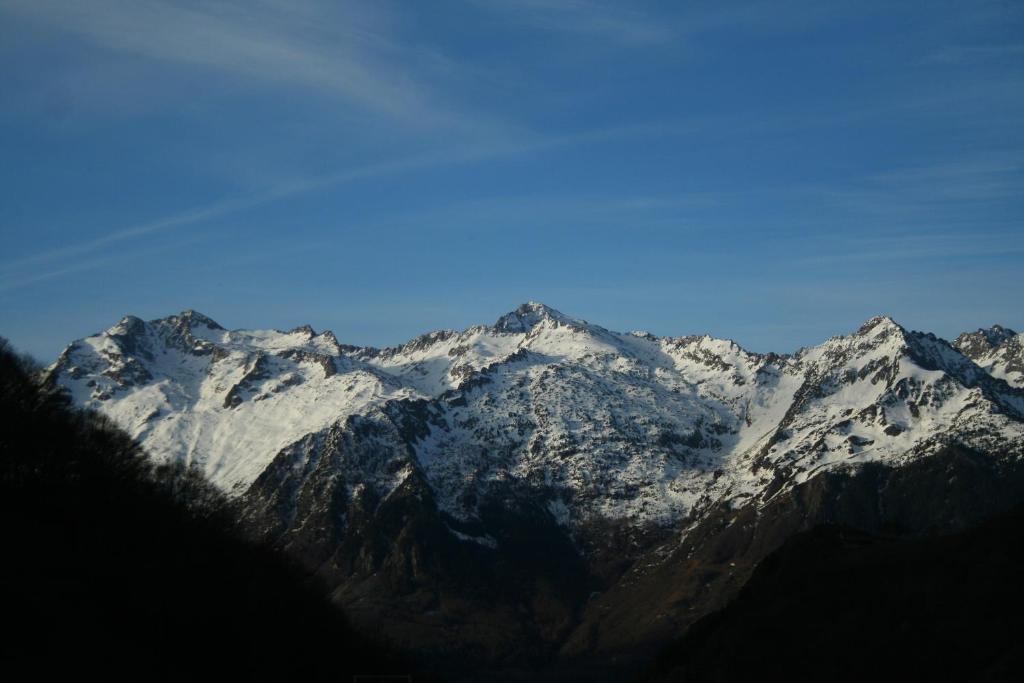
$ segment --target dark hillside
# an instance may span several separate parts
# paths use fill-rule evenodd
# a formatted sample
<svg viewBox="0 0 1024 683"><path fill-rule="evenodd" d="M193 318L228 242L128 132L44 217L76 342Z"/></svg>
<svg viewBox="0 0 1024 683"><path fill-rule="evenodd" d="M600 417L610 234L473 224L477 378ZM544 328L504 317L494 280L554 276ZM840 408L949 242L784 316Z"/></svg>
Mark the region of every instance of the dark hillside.
<svg viewBox="0 0 1024 683"><path fill-rule="evenodd" d="M958 681L1019 681L1024 673L1021 615L1024 611L1024 507L1018 507L975 528L954 535L913 539L878 536L837 526L824 526L796 535L759 565L748 583L730 606L697 622L682 640L667 649L651 679L695 682L726 681L875 681L898 680Z"/></svg>
<svg viewBox="0 0 1024 683"><path fill-rule="evenodd" d="M278 555L240 540L218 494L193 473L173 468L154 469L146 465L139 447L107 420L95 414L70 410L66 397L39 387L26 364L0 339L0 521L4 550L0 571L0 598L6 635L0 647L0 666L10 680L71 679L122 680L350 680L353 674L409 673L401 659L354 632L332 606Z"/></svg>

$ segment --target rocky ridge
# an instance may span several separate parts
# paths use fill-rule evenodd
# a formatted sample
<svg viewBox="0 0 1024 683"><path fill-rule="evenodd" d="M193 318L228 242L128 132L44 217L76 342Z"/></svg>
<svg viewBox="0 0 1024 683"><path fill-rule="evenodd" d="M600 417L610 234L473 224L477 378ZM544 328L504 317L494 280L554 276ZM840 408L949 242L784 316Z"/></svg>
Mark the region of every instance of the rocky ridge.
<svg viewBox="0 0 1024 683"><path fill-rule="evenodd" d="M1001 492L982 501L996 507L1013 503L1016 478L974 471L1016 471L1024 451L1024 389L1014 383L1013 333L1004 330L951 344L930 334L906 330L889 317L872 318L852 333L790 354L755 354L728 340L615 332L529 302L486 326L429 333L395 348L348 346L307 326L289 331L228 330L194 311L149 322L130 317L102 333L71 344L49 371L50 381L68 389L76 403L101 410L139 439L154 458L192 463L234 498L253 533L286 549L333 586L335 602L409 648L451 654L452 661L523 667L560 653L570 659L641 650L667 640L735 592L756 562L790 534L821 521L924 529L927 525L893 502L918 495L907 478L870 472L925 472L912 478L931 490L978 477ZM927 518L945 519L953 498L931 496ZM857 490L857 506L836 503Z"/></svg>
<svg viewBox="0 0 1024 683"><path fill-rule="evenodd" d="M957 337L953 344L958 350L992 375L1003 379L1012 386L1024 389L1024 335L998 325L985 329L980 329L973 333L964 333Z"/></svg>
<svg viewBox="0 0 1024 683"><path fill-rule="evenodd" d="M408 468L424 478L444 512L461 521L472 521L492 485L532 490L567 526L597 516L671 525L711 502L768 495L832 467L874 461L903 461L952 441L983 450L1007 443L1021 449L1024 394L1014 380L1020 336L998 327L981 337L964 335L953 346L929 334L907 331L887 317L872 318L854 333L787 355L749 353L731 341L702 336L668 338L616 333L529 302L489 326L430 333L396 348L342 347L331 333L316 334L309 326L290 331L229 331L194 311L147 323L129 316L106 332L71 344L51 369L51 380L67 388L77 403L102 410L141 441L154 457L194 462L218 485L239 496L277 459L286 459L300 446L350 425L352 416L383 424L402 414L390 446L407 448ZM377 463L362 469L382 496L401 479L371 474Z"/></svg>

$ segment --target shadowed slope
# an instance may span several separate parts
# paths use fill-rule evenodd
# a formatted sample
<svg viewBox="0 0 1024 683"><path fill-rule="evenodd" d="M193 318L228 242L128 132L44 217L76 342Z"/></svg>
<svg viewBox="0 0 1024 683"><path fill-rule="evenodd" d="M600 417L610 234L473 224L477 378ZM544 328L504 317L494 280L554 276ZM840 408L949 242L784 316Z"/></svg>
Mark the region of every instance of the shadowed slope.
<svg viewBox="0 0 1024 683"><path fill-rule="evenodd" d="M65 396L42 390L0 339L0 409L6 423L0 435L0 520L6 553L0 568L0 595L8 634L0 651L0 664L5 672L23 671L34 680L94 675L101 680L289 679L344 680L357 673L408 671L406 664L351 630L332 607L277 555L239 540L220 495L193 472L148 466L139 446L97 414L69 410Z"/></svg>
<svg viewBox="0 0 1024 683"><path fill-rule="evenodd" d="M1020 580L1024 562L1024 507L1019 507L971 530L954 535L910 540L869 534L844 527L825 525L793 537L760 564L734 603L696 623L684 638L666 650L652 679L682 681L805 680L854 681L877 680L986 681L1018 680L1024 670L1024 656L1019 646L1024 593Z"/></svg>

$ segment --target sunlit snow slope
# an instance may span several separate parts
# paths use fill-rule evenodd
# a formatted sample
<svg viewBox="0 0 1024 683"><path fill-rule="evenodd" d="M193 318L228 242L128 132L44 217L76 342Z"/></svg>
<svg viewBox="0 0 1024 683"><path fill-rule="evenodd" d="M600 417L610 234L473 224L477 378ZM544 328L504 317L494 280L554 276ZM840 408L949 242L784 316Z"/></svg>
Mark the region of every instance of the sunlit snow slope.
<svg viewBox="0 0 1024 683"><path fill-rule="evenodd" d="M965 333L959 336L954 343L955 347L994 376L1005 380L1013 386L1024 389L1024 334L1017 333L1010 329L997 325L987 329L980 329L973 333Z"/></svg>
<svg viewBox="0 0 1024 683"><path fill-rule="evenodd" d="M384 496L414 473L427 481L440 508L456 519L473 519L491 490L513 487L539 497L560 522L569 526L596 516L657 523L674 522L717 501L767 498L824 470L872 461L905 462L951 442L1013 457L1024 455L1024 402L1019 335L1001 333L970 346L965 334L954 346L929 334L907 331L887 317L872 318L854 333L787 355L749 353L731 341L702 336L659 338L643 333L617 333L530 302L487 326L431 333L394 348L380 349L340 345L330 332L316 334L309 326L290 331L228 331L195 311L148 322L129 316L106 332L72 343L51 368L50 379L69 390L76 403L102 411L142 441L153 457L194 462L220 487L239 495L274 461L286 458L300 480L326 444L339 444L339 432L362 444L359 458L339 453L348 481L361 480ZM354 417L394 425L370 436Z"/></svg>

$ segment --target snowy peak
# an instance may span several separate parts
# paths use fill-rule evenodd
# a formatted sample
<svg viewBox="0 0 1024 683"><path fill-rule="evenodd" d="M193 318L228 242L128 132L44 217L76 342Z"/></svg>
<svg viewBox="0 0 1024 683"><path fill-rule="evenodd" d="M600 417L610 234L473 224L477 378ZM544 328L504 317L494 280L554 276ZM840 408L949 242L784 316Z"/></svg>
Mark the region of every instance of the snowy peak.
<svg viewBox="0 0 1024 683"><path fill-rule="evenodd" d="M227 333L225 329L207 316L192 310L185 310L179 314L146 322L134 316L128 315L105 333L106 337L118 343L129 353L134 353L139 348L145 348L151 353L157 350L164 345L169 345L183 352L200 355L205 355L214 351L212 342L221 340Z"/></svg>
<svg viewBox="0 0 1024 683"><path fill-rule="evenodd" d="M873 337L882 335L886 336L905 332L905 329L889 316L885 315L879 315L869 319L857 330L856 335L861 336L869 336Z"/></svg>
<svg viewBox="0 0 1024 683"><path fill-rule="evenodd" d="M972 387L983 381L985 373L978 372L977 367L957 349L948 342L930 333L907 330L889 316L877 316L867 321L851 335L832 338L820 346L801 350L796 356L801 359L817 361L820 369L829 366L835 368L845 366L849 368L861 364L865 367L874 367L887 363L910 363L925 371L939 371L950 375L965 386Z"/></svg>
<svg viewBox="0 0 1024 683"><path fill-rule="evenodd" d="M176 315L169 316L165 318L150 321L150 325L157 329L176 333L180 337L203 338L209 336L211 332L227 332L224 328L212 319L190 308Z"/></svg>
<svg viewBox="0 0 1024 683"><path fill-rule="evenodd" d="M439 507L454 518L471 520L492 490L518 488L566 512L567 525L594 515L645 523L677 520L712 501L761 495L772 482L789 485L829 468L902 458L948 439L986 450L1004 443L1024 444L1024 394L992 376L945 341L927 333L909 332L886 315L870 319L853 332L789 355L749 353L732 341L707 336L665 337L612 332L531 301L500 317L495 325L432 332L395 347L380 349L339 345L333 334L304 326L290 330L228 330L193 310L147 323L129 315L106 332L72 343L51 370L52 380L69 390L77 404L103 411L140 440L155 457L195 462L224 489L240 494L299 441L311 462L338 429L369 462L376 447L405 455L428 484ZM350 481L361 477L339 451ZM387 495L390 479L379 473L380 495ZM1011 349L1014 336L995 348ZM1014 367L1000 355L999 368ZM350 432L372 423L373 431Z"/></svg>
<svg viewBox="0 0 1024 683"><path fill-rule="evenodd" d="M521 305L513 311L502 316L497 320L493 327L496 331L510 333L527 333L540 323L547 321L552 321L558 323L580 325L586 325L585 321L573 319L552 308L540 303L531 301Z"/></svg>
<svg viewBox="0 0 1024 683"><path fill-rule="evenodd" d="M967 387L972 387L985 383L988 378L986 373L979 371L978 367L955 346L931 333L907 330L888 316L879 316L868 320L851 338L858 352L871 354L886 353L905 362L912 363L921 370L942 372Z"/></svg>
<svg viewBox="0 0 1024 683"><path fill-rule="evenodd" d="M869 320L852 335L831 340L817 348L826 350L825 357L833 361L834 368L844 364L848 371L860 364L860 374L888 368L885 373L872 375L872 383L885 378L891 387L893 382L918 381L927 377L929 381L952 382L969 389L978 389L990 400L1017 414L1021 414L1021 396L992 379L989 372L981 368L953 344L929 332L909 331L887 316L879 316Z"/></svg>
<svg viewBox="0 0 1024 683"><path fill-rule="evenodd" d="M858 328L853 334L839 338L843 344L849 347L854 353L867 352L882 349L895 353L903 352L907 347L912 334L892 318L885 315L879 315L869 319Z"/></svg>
<svg viewBox="0 0 1024 683"><path fill-rule="evenodd" d="M977 332L967 332L957 337L953 344L963 354L976 360L992 352L1002 345L1018 336L1013 330L998 325L994 325L987 329L979 328Z"/></svg>
<svg viewBox="0 0 1024 683"><path fill-rule="evenodd" d="M222 331L225 329L211 318L191 309L187 309L175 317L190 328L197 326L204 327L208 329Z"/></svg>
<svg viewBox="0 0 1024 683"><path fill-rule="evenodd" d="M110 336L131 337L139 337L145 335L146 331L146 323L141 319L132 315L127 315L120 321L106 332Z"/></svg>
<svg viewBox="0 0 1024 683"><path fill-rule="evenodd" d="M992 351L1004 343L1017 336L1014 330L998 325L994 325L988 329L980 328L972 333L963 333L956 338L953 345L965 355L971 358L976 359Z"/></svg>
<svg viewBox="0 0 1024 683"><path fill-rule="evenodd" d="M888 316L877 316L867 321L851 334L830 338L820 345L801 349L793 356L799 363L807 367L809 372L816 375L823 375L840 368L849 368L865 364L875 365L896 359L906 354L908 350L910 333Z"/></svg>
<svg viewBox="0 0 1024 683"><path fill-rule="evenodd" d="M987 329L980 329L972 333L963 333L955 340L954 345L960 352L971 359L994 378L1003 380L1013 387L1024 389L1024 334L1020 334L1011 329L999 325L995 325Z"/></svg>

